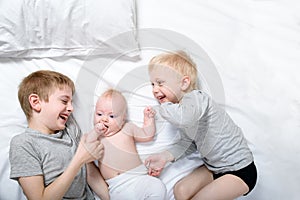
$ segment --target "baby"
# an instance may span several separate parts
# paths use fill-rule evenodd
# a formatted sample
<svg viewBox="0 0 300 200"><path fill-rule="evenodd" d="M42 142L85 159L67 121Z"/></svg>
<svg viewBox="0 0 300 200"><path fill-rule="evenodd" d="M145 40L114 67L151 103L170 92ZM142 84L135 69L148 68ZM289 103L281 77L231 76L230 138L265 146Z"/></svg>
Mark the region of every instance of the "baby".
<svg viewBox="0 0 300 200"><path fill-rule="evenodd" d="M87 140L91 141L99 139L104 146L105 151L103 157L99 162L99 168L102 175L109 187L110 199L129 199L127 200L155 199L160 200L165 199L166 191L165 185L157 178L147 175L147 169L143 164L137 152L135 142L145 142L152 141L155 135L155 111L150 107L146 107L144 110L144 122L142 128L130 122L126 122L127 105L126 100L122 94L118 91L113 89L109 89L102 94L97 101L94 116L94 121L95 129L87 135Z"/></svg>

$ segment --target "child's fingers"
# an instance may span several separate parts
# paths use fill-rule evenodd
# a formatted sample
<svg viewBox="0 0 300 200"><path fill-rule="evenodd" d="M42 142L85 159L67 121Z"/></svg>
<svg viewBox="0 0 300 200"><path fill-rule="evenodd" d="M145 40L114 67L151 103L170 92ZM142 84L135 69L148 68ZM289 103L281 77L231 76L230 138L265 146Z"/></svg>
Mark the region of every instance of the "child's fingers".
<svg viewBox="0 0 300 200"><path fill-rule="evenodd" d="M104 147L102 143L100 143L97 147L97 153L95 158L97 159L95 160L98 160L102 158L104 154Z"/></svg>
<svg viewBox="0 0 300 200"><path fill-rule="evenodd" d="M151 168L148 168L148 174L152 176L152 172Z"/></svg>
<svg viewBox="0 0 300 200"><path fill-rule="evenodd" d="M150 118L153 118L154 117L156 113L154 109L150 106L147 106L144 110L145 117L146 116Z"/></svg>
<svg viewBox="0 0 300 200"><path fill-rule="evenodd" d="M96 132L100 135L102 135L106 130L107 129L103 123L97 123L95 126L95 128Z"/></svg>
<svg viewBox="0 0 300 200"><path fill-rule="evenodd" d="M160 175L160 171L152 169L151 172L151 176L155 176L155 177Z"/></svg>
<svg viewBox="0 0 300 200"><path fill-rule="evenodd" d="M92 153L92 157L93 156L95 160L98 160L102 158L104 154L104 147L102 143L97 144L99 143L97 143L95 149Z"/></svg>
<svg viewBox="0 0 300 200"><path fill-rule="evenodd" d="M103 157L104 152L104 148L103 144L99 141L98 140L94 142L85 142L84 140L83 146L86 150L94 159L94 160L98 160Z"/></svg>
<svg viewBox="0 0 300 200"><path fill-rule="evenodd" d="M104 126L102 123L97 123L95 126L96 130L101 130L99 131L103 130Z"/></svg>

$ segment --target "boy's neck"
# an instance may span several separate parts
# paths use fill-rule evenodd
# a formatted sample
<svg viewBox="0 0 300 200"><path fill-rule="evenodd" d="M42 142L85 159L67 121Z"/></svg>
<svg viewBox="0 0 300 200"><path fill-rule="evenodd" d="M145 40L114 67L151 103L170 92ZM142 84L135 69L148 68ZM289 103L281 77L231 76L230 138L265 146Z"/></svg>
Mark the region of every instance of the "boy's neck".
<svg viewBox="0 0 300 200"><path fill-rule="evenodd" d="M56 132L51 131L47 128L46 127L42 127L40 122L35 121L37 120L31 119L28 122L28 127L33 130L37 131L41 133L51 135L49 134L53 134Z"/></svg>
<svg viewBox="0 0 300 200"><path fill-rule="evenodd" d="M183 97L185 97L183 96L193 91L195 89L189 89L181 92L181 96L178 102L181 102Z"/></svg>

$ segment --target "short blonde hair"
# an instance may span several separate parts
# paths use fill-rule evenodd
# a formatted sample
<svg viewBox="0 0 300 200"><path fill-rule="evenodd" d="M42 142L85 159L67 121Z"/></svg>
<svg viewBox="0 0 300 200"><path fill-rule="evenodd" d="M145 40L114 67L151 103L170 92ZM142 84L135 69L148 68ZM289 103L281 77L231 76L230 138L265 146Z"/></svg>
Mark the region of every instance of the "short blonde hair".
<svg viewBox="0 0 300 200"><path fill-rule="evenodd" d="M18 98L22 109L26 116L27 120L30 120L32 116L32 108L29 101L29 97L31 94L35 94L39 96L40 99L45 101L48 102L49 98L49 96L53 90L57 88L61 89L65 87L67 87L71 88L72 92L73 95L75 91L75 86L72 80L68 77L58 72L47 70L40 70L30 74L22 80L22 81L19 86L18 94Z"/></svg>
<svg viewBox="0 0 300 200"><path fill-rule="evenodd" d="M189 89L188 87L189 90L198 89L198 82L197 67L193 60L191 58L186 52L182 51L174 51L176 52L167 53L163 53L156 56L151 59L148 66L148 70L150 71L156 66L165 66L170 67L177 71L177 72L183 76L188 76L190 79L191 83Z"/></svg>
<svg viewBox="0 0 300 200"><path fill-rule="evenodd" d="M125 102L126 100L122 93L119 91L115 89L110 88L108 89L102 93L100 97L112 97L116 95L121 98L122 98Z"/></svg>
<svg viewBox="0 0 300 200"><path fill-rule="evenodd" d="M125 108L124 107L126 113L127 111L127 103L126 99L123 94L119 91L115 89L109 88L111 89L108 89L101 94L100 98L113 98L111 99L115 98L119 98L124 102Z"/></svg>

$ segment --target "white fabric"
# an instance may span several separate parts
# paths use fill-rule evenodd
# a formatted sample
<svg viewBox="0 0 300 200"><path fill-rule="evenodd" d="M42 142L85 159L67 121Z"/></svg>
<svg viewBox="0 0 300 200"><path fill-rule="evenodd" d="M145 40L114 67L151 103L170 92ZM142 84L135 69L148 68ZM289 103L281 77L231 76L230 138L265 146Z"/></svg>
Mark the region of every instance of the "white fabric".
<svg viewBox="0 0 300 200"><path fill-rule="evenodd" d="M121 200L119 199L126 200L165 200L166 194L166 189L164 184L157 178L147 175L147 169L143 164L133 169L123 173L113 178L106 180L109 186L109 192L111 200Z"/></svg>
<svg viewBox="0 0 300 200"><path fill-rule="evenodd" d="M300 150L299 144L300 98L300 79L298 78L300 61L300 48L299 44L300 4L298 0L265 0L229 0L225 1L193 0L186 1L178 0L137 0L137 14L139 33L145 29L159 28L180 34L196 43L204 49L213 63L213 67L201 71L204 81L204 86L210 93L215 91L214 84L216 77L220 77L225 96L212 95L223 105L234 120L243 130L250 147L253 152L258 170L258 183L249 196L238 198L252 200L256 199L261 200L267 199L278 200L284 199L295 200L299 199L298 190L300 183L300 174L298 168L300 164L298 157ZM93 65L95 70L104 68L101 74L103 78L98 83L114 82L115 86L125 76L133 83L120 85L125 89L131 86L133 93L142 87L130 74L135 74L145 80L142 84L147 85L147 75L140 76L140 71L136 70L139 66L145 67L150 58L159 51L147 55L142 52L140 61L114 59L104 63L102 59L88 60L71 58L41 59L0 59L0 131L1 135L0 144L0 200L19 200L21 192L16 182L9 180L8 150L10 138L21 131L26 126L25 117L20 108L17 98L17 87L22 77L38 69L53 69L68 75L74 80L80 79L81 69L87 65ZM158 48L163 42L175 40L182 45L182 50L191 43L182 42L180 37L176 38L154 32L162 40L155 39L148 43L148 49L164 50L168 48ZM15 5L14 1L0 1L0 14L9 12L19 14L16 8L21 4ZM214 68L217 72L217 76L209 76L213 71L208 70ZM10 10L2 10L6 4L12 4ZM144 46L148 38L139 36ZM88 79L84 84L88 85L92 82Z"/></svg>
<svg viewBox="0 0 300 200"><path fill-rule="evenodd" d="M27 0L13 0L9 1L0 1L0 57L45 57L68 56L79 56L109 54L117 54L133 48L138 48L138 43L136 40L136 17L135 0L70 0L66 1L54 0L39 0L35 1Z"/></svg>

